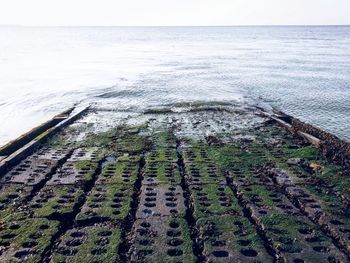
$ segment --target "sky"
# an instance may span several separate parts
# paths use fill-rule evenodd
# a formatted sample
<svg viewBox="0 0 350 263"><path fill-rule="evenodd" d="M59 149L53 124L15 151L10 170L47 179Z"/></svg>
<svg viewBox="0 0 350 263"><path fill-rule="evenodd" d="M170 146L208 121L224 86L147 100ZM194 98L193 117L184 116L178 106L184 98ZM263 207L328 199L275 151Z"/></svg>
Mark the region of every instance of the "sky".
<svg viewBox="0 0 350 263"><path fill-rule="evenodd" d="M0 0L0 25L49 26L179 26L234 25L350 25L350 0L123 0L4 0Z"/></svg>

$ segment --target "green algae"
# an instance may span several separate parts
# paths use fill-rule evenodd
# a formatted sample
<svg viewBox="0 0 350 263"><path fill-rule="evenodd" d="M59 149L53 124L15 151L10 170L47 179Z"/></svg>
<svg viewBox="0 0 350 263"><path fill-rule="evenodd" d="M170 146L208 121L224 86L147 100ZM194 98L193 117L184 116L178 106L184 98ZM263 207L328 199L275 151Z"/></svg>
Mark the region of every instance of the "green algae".
<svg viewBox="0 0 350 263"><path fill-rule="evenodd" d="M191 184L202 183L215 183L222 182L226 180L225 178L218 167L213 163L187 163L185 164L186 170L186 176L189 180Z"/></svg>
<svg viewBox="0 0 350 263"><path fill-rule="evenodd" d="M110 129L112 130L108 130L108 131L95 134L96 133L91 133L85 136L84 140L78 143L82 146L87 147L105 147L112 143L112 139L117 135L117 130L115 129Z"/></svg>
<svg viewBox="0 0 350 263"><path fill-rule="evenodd" d="M195 162L199 163L204 162L209 162L213 161L209 158L207 150L208 150L208 146L206 146L201 143L193 143L192 142L191 147L184 147L182 151L182 155L184 160L191 162Z"/></svg>
<svg viewBox="0 0 350 263"><path fill-rule="evenodd" d="M127 162L134 163L132 162L139 163L141 161L142 157L142 155L138 154L131 155L127 154L123 154L125 155L118 156L118 161L123 162Z"/></svg>
<svg viewBox="0 0 350 263"><path fill-rule="evenodd" d="M173 132L169 130L159 130L161 131L157 131L152 134L151 139L153 146L154 149L167 148L174 148L176 144L176 138Z"/></svg>
<svg viewBox="0 0 350 263"><path fill-rule="evenodd" d="M307 146L299 148L291 148L287 146L282 147L281 149L285 158L301 158L311 160L322 159L321 154L319 150L313 146Z"/></svg>
<svg viewBox="0 0 350 263"><path fill-rule="evenodd" d="M98 147L101 153L96 161L74 161L74 169L79 175L74 183L80 182L74 193L77 199L67 198L73 202L66 202L67 196L62 186L51 186L49 198L45 201L40 200L49 187L45 186L40 190L29 204L29 210L36 220L71 214L76 203L82 207L75 207L77 214L74 224L80 226L69 230L63 234L58 247L54 247L52 262L118 262L118 247L121 242L132 242L132 262L192 262L196 260L192 249L193 243L191 239L203 241L204 247L203 253L209 262L229 262L232 257L243 262L272 262L263 245L265 234L278 251L288 255L287 261L300 252L303 259L310 261L314 251L305 246L304 234L300 233L300 229L313 233L319 243L331 243L318 227L301 214L294 212L299 210L293 206L293 213L284 212L276 206L287 198L272 186L273 182L260 180L268 174L256 174L261 171L267 172L270 167L283 168L289 172L300 186L321 201L322 209L332 214L336 220L340 220L343 228L348 227L348 222L337 210L342 209L343 201L339 196L348 197L349 182L341 173L341 169L325 161L319 150L311 146L299 145L284 131L275 127L265 127L246 130L247 136L252 135L257 139L238 139L231 143L222 143L230 133L215 134L222 144L209 145L202 141L188 140L189 144L182 147L182 154L185 170L182 178L177 165L176 138L170 130L162 130L149 134L150 129L144 125L136 127L120 127L101 133L90 133L78 142L71 142L69 138L75 131L57 136L49 142L54 146L68 145L73 148L80 147ZM146 219L136 220L132 230L126 234L141 234L143 230L136 229L144 220L156 222L156 231L147 236L153 238L154 243L145 243L145 236L139 236L132 240L130 235L121 238L121 234L124 220L132 211L131 207L133 192L139 193L141 189L132 189L139 183L143 186L156 188L158 183L170 186L183 184L182 179L188 184L190 191L188 208L193 214L199 233L189 227L190 222L185 222L183 212L178 217L166 216L152 216ZM180 230L181 246L175 248L167 244L176 237L168 235L170 220L175 220L179 225L172 230ZM315 163L322 166L322 170L312 171L308 165L291 166L285 162L291 158L301 158L306 164ZM264 234L259 236L253 224L248 220L250 208L253 214L260 209L269 212L265 215L256 216L254 223ZM238 190L231 186L241 203L239 204L231 189L225 185L227 178L239 183ZM97 162L107 156L102 163L102 174L96 175ZM109 230L113 232L107 237L98 235L98 229ZM80 189L88 185L93 188L90 192L82 193ZM95 175L97 180L94 186L90 185ZM73 231L84 233L81 237L75 235ZM253 251L257 253L255 257L251 257ZM108 160L111 156L118 161ZM33 204L43 206L35 208ZM5 206L5 214L9 212ZM108 224L100 224L108 220Z"/></svg>
<svg viewBox="0 0 350 263"><path fill-rule="evenodd" d="M146 163L143 174L145 183L146 182L153 183L175 183L179 184L181 180L179 169L176 163L168 162L149 162L151 163Z"/></svg>
<svg viewBox="0 0 350 263"><path fill-rule="evenodd" d="M97 221L106 220L110 221L121 220L126 218L129 212L132 199L132 189L131 185L121 184L109 184L105 185L96 185L91 191L86 198L86 201L78 215L76 217L77 222L85 221Z"/></svg>
<svg viewBox="0 0 350 263"><path fill-rule="evenodd" d="M137 162L119 161L116 162L106 163L103 168L101 174L99 175L98 176L96 184L134 184L137 178L139 166Z"/></svg>
<svg viewBox="0 0 350 263"><path fill-rule="evenodd" d="M175 148L157 148L157 150L154 150L149 153L147 157L147 161L150 162L176 162L178 158L176 153Z"/></svg>
<svg viewBox="0 0 350 263"><path fill-rule="evenodd" d="M260 204L262 206L274 210L279 201L285 198L282 194L272 189L268 189L266 186L259 184L254 184L247 187L240 188L240 192L249 200L252 202L256 202Z"/></svg>
<svg viewBox="0 0 350 263"><path fill-rule="evenodd" d="M225 145L221 147L216 146L210 149L209 153L209 157L211 158L224 169L240 168L245 170L250 169L262 164L266 163L266 159L262 155L251 152L245 150L241 150L239 146L234 144L232 145ZM259 145L254 145L254 148L260 149ZM239 167L236 166L239 165Z"/></svg>
<svg viewBox="0 0 350 263"><path fill-rule="evenodd" d="M204 254L213 262L231 262L235 261L248 262L273 262L272 258L266 251L262 242L253 225L249 222L247 218L241 216L224 215L220 216L211 216L198 220L199 232L204 244ZM245 251L250 251L254 256L253 261L246 255Z"/></svg>
<svg viewBox="0 0 350 263"><path fill-rule="evenodd" d="M111 145L112 149L120 153L139 154L149 150L151 147L151 143L149 137L145 135L141 135L141 131L145 127L141 126L137 127L118 129L117 135L115 137L112 144Z"/></svg>
<svg viewBox="0 0 350 263"><path fill-rule="evenodd" d="M54 221L41 218L28 218L28 216L22 213L16 213L18 214L13 214L4 221L1 222L2 227L0 231L0 246L4 246L0 258L2 262L40 262L42 255L49 245L52 237L58 232L58 221Z"/></svg>
<svg viewBox="0 0 350 263"><path fill-rule="evenodd" d="M67 215L72 214L76 206L81 200L84 194L83 190L74 186L68 185L58 185L56 186L45 186L39 191L37 195L29 204L29 208L33 213L33 217L44 217L48 218L52 217L55 218L59 217L62 218Z"/></svg>
<svg viewBox="0 0 350 263"><path fill-rule="evenodd" d="M85 170L90 171L96 169L98 165L96 161L86 160L78 160L80 161L75 161L74 163L74 167L78 170Z"/></svg>
<svg viewBox="0 0 350 263"><path fill-rule="evenodd" d="M1 186L0 191L0 218L3 218L11 214L17 207L19 205L25 201L30 195L33 190L33 187L22 184L5 184Z"/></svg>
<svg viewBox="0 0 350 263"><path fill-rule="evenodd" d="M135 240L131 249L132 251L132 255L131 262L159 262L163 263L168 262L184 262L188 263L197 261L192 251L192 242L190 238L190 230L186 221L180 218L164 217L154 217L146 220L136 222Z"/></svg>
<svg viewBox="0 0 350 263"><path fill-rule="evenodd" d="M313 233L313 236L317 237L317 241L320 242L328 239L323 235L319 229L316 229L312 224L308 224L288 215L284 215L277 213L272 213L272 214L262 217L261 220L267 234L273 241L276 248L282 252L289 253L298 253L302 252L305 247L305 242L302 242L303 238L302 239L303 234L299 233L302 231L306 233Z"/></svg>
<svg viewBox="0 0 350 263"><path fill-rule="evenodd" d="M52 262L114 262L118 262L118 255L117 251L118 247L121 242L121 229L112 225L96 225L83 228L74 228L65 233L65 235L61 237L59 245L52 255Z"/></svg>
<svg viewBox="0 0 350 263"><path fill-rule="evenodd" d="M325 158L320 156L320 151L312 146L308 147L304 147L299 149L289 149L290 154L286 154L283 159L270 157L275 161L276 168L277 167L287 170L292 177L297 179L296 181L300 184L305 186L305 189L314 195L319 199L323 201L324 207L327 211L335 211L338 209L342 209L342 202L350 199L349 191L350 189L350 180L340 174L342 170L339 166L329 163ZM307 161L302 164L289 166L285 161L290 158L299 158ZM313 170L310 164L314 164L320 167L320 170Z"/></svg>
<svg viewBox="0 0 350 263"><path fill-rule="evenodd" d="M190 187L191 194L193 202L193 214L196 219L204 218L208 216L229 214L236 215L241 215L241 209L239 206L238 201L234 196L232 191L227 185L211 184L203 184L199 186L194 186Z"/></svg>
<svg viewBox="0 0 350 263"><path fill-rule="evenodd" d="M54 136L48 139L47 144L48 146L53 148L54 149L61 149L63 147L69 146L73 146L75 145L62 135L60 134L56 136Z"/></svg>

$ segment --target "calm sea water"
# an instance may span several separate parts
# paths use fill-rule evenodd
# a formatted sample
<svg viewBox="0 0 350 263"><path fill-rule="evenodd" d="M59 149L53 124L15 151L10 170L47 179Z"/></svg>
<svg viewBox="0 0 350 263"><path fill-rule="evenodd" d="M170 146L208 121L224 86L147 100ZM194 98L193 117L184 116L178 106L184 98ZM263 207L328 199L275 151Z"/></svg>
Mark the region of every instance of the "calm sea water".
<svg viewBox="0 0 350 263"><path fill-rule="evenodd" d="M77 103L90 104L120 110L141 112L147 108L182 102L233 101L268 103L304 120L333 133L344 139L350 140L350 27L217 27L129 28L107 27L40 28L36 27L0 27L0 145L12 139L55 114Z"/></svg>

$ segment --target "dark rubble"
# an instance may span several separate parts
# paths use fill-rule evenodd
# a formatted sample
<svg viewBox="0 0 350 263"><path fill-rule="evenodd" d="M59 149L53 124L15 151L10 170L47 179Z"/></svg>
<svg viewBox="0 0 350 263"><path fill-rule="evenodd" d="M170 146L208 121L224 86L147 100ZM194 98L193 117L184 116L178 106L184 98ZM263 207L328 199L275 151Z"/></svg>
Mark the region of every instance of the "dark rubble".
<svg viewBox="0 0 350 263"><path fill-rule="evenodd" d="M36 146L33 152L12 166L1 176L0 195L0 262L230 262L349 262L350 246L349 188L350 181L347 167L333 162L322 155L322 151L295 134L291 133L274 121L249 108L230 111L218 108L206 109L183 112L168 112L156 111L137 116L123 116L98 109L91 109L78 119Z"/></svg>

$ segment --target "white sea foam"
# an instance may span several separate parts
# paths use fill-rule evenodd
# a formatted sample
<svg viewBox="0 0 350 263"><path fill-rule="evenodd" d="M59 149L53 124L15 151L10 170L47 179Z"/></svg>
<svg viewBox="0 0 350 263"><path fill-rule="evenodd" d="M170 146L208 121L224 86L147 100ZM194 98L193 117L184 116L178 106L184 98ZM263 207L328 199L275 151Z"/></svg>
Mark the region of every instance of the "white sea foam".
<svg viewBox="0 0 350 263"><path fill-rule="evenodd" d="M349 140L350 138L350 27L239 27L159 28L108 28L104 27L70 28L0 27L0 145L12 139L55 114L77 103L94 104L98 106L117 110L142 111L158 106L186 102L209 101L243 101L260 98L290 113Z"/></svg>

